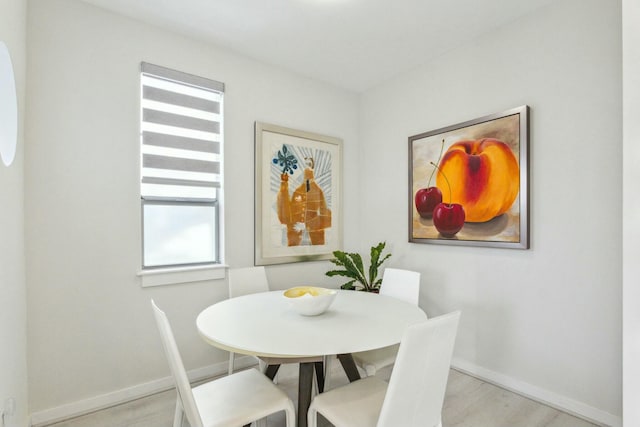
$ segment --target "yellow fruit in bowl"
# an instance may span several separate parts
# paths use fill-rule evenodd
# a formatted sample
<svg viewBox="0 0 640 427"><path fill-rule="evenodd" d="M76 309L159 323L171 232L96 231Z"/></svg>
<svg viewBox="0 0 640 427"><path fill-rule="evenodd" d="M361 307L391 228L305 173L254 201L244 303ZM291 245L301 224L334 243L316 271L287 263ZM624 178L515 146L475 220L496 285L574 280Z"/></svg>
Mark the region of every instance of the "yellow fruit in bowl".
<svg viewBox="0 0 640 427"><path fill-rule="evenodd" d="M309 316L314 316L322 313L326 311L332 303L337 294L337 290L310 286L299 286L284 291L283 295L293 310L302 315Z"/></svg>
<svg viewBox="0 0 640 427"><path fill-rule="evenodd" d="M284 293L285 296L291 298L297 298L303 296L307 294L311 296L315 296L324 295L330 293L330 290L311 286L299 286L286 290Z"/></svg>

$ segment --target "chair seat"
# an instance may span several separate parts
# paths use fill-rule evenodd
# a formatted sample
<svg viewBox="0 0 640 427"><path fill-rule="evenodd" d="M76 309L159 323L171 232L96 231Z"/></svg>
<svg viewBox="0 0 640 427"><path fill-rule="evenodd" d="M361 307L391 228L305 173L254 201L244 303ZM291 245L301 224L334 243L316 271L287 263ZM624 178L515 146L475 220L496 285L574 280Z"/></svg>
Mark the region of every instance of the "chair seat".
<svg viewBox="0 0 640 427"><path fill-rule="evenodd" d="M273 385L269 379L255 369L248 369L201 385L193 388L193 393L204 427L228 426L233 425L241 426L274 413L274 407L285 407L289 398L283 391ZM224 395L224 399L219 398Z"/></svg>
<svg viewBox="0 0 640 427"><path fill-rule="evenodd" d="M376 427L387 389L387 383L375 377L368 377L318 395L313 399L311 407L321 413L330 422L336 426L348 425L350 427ZM314 421L309 420L309 424L313 425Z"/></svg>
<svg viewBox="0 0 640 427"><path fill-rule="evenodd" d="M394 364L399 346L399 344L394 345L378 349L354 353L352 355L356 364L364 369L367 376L374 376L378 370Z"/></svg>
<svg viewBox="0 0 640 427"><path fill-rule="evenodd" d="M441 415L455 339L461 312L457 311L427 321L410 325L403 334L395 365L388 384L375 377L369 377L332 390L318 396L314 399L307 414L308 427L316 427L318 415L322 414L329 422L338 427L442 427Z"/></svg>

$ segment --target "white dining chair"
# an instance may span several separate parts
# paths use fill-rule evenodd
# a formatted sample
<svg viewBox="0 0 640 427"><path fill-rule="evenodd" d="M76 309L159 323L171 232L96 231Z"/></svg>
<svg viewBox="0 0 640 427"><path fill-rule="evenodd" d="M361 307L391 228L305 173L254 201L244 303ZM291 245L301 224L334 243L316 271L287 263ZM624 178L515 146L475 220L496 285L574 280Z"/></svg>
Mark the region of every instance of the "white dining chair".
<svg viewBox="0 0 640 427"><path fill-rule="evenodd" d="M415 271L393 268L387 268L384 270L382 282L380 288L380 294L390 296L417 305L419 301L420 281L420 273Z"/></svg>
<svg viewBox="0 0 640 427"><path fill-rule="evenodd" d="M387 295L408 302L417 306L419 302L420 280L420 272L393 268L386 268L384 272L383 278L380 289L380 295ZM375 375L378 370L393 365L398 349L398 345L394 345L378 349L354 353L352 355L356 364L365 372L366 376L370 376Z"/></svg>
<svg viewBox="0 0 640 427"><path fill-rule="evenodd" d="M269 285L264 266L257 266L255 267L246 267L229 269L228 274L228 286L229 298L237 297L250 294L269 291ZM230 376L234 371L235 357L235 353L229 352L228 373ZM260 371L263 372L266 366L263 360L257 358Z"/></svg>
<svg viewBox="0 0 640 427"><path fill-rule="evenodd" d="M265 376L254 369L246 370L205 383L192 388L190 384L167 316L152 300L151 302L156 322L161 336L163 347L173 375L178 394L173 426L182 427L185 416L191 427L212 427L248 425L252 422L281 411L285 411L286 427L295 427L295 408L291 399Z"/></svg>
<svg viewBox="0 0 640 427"><path fill-rule="evenodd" d="M403 336L392 373L388 383L376 377L368 377L318 395L313 399L307 415L309 427L317 427L317 413L322 414L331 424L337 427L442 427L441 416L452 355L461 312L457 311L409 326Z"/></svg>
<svg viewBox="0 0 640 427"><path fill-rule="evenodd" d="M420 273L415 271L392 268L385 268L379 294L389 296L408 302L417 306L419 302L420 280ZM393 365L398 349L398 344L382 348L371 350L353 353L352 356L357 367L364 371L365 376L372 376L376 374L378 370ZM325 359L325 369L327 373L325 380L325 389L329 388L331 379L330 374L334 361L333 357L327 356Z"/></svg>

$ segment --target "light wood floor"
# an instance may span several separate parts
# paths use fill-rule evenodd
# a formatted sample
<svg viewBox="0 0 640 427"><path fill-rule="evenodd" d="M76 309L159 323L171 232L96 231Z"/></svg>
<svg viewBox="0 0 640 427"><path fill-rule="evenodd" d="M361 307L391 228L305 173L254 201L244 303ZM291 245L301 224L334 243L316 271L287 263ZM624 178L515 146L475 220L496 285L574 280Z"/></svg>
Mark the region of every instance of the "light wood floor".
<svg viewBox="0 0 640 427"><path fill-rule="evenodd" d="M595 425L459 372L451 369L443 411L443 427L594 427ZM170 390L124 404L51 425L51 427L171 427L175 405L175 390ZM297 365L283 365L278 377L278 383L296 402L297 384ZM331 388L344 384L348 381L342 372L339 363L333 363ZM267 419L267 427L283 427L285 423L283 414L274 414ZM389 372L382 371L379 375L388 377ZM330 426L326 421L318 425Z"/></svg>

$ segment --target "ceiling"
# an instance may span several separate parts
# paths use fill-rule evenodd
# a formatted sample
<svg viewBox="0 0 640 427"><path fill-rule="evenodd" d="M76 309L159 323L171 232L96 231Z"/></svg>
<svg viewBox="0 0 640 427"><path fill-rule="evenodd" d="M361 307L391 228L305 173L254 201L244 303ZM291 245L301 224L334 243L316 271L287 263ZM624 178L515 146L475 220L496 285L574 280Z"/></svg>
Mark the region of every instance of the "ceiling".
<svg viewBox="0 0 640 427"><path fill-rule="evenodd" d="M452 49L549 3L554 0L82 0L99 7L208 42L251 58L347 89L358 92L368 89L398 74L416 67Z"/></svg>

